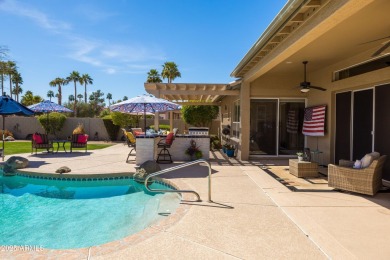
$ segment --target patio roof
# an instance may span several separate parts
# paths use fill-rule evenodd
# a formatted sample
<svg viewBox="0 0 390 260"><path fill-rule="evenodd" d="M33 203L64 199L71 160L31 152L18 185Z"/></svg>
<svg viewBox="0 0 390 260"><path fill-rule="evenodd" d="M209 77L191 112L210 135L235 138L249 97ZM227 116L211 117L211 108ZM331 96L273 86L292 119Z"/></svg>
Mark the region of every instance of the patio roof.
<svg viewBox="0 0 390 260"><path fill-rule="evenodd" d="M231 74L232 77L244 78L248 83L266 74L281 75L285 77L294 77L302 75L302 61L306 60L310 61L309 72L318 70L354 56L359 53L367 52L373 54L388 41L390 20L385 18L390 7L390 1L384 0L372 0L358 1L342 0L338 1L290 0L235 68ZM389 53L390 48L386 48L377 58Z"/></svg>
<svg viewBox="0 0 390 260"><path fill-rule="evenodd" d="M195 83L145 83L144 86L146 91L151 94L155 95L157 97L163 98L181 105L219 105L219 101L225 96L238 96L239 92L238 88L239 88L241 81L236 81L226 84Z"/></svg>

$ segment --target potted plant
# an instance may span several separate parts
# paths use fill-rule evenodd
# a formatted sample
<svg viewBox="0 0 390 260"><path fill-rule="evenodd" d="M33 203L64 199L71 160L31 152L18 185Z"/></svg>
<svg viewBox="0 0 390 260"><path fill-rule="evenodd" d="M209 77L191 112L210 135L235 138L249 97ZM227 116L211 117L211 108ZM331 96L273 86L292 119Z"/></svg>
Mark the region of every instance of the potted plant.
<svg viewBox="0 0 390 260"><path fill-rule="evenodd" d="M303 160L303 153L302 152L298 152L296 153L298 157L298 162L304 161Z"/></svg>
<svg viewBox="0 0 390 260"><path fill-rule="evenodd" d="M202 152L197 145L195 140L191 140L190 142L190 146L186 149L185 154L190 156L190 158L191 160L203 158L201 157L203 156Z"/></svg>
<svg viewBox="0 0 390 260"><path fill-rule="evenodd" d="M225 144L226 151L226 155L229 157L234 157L235 148L234 145L229 144Z"/></svg>

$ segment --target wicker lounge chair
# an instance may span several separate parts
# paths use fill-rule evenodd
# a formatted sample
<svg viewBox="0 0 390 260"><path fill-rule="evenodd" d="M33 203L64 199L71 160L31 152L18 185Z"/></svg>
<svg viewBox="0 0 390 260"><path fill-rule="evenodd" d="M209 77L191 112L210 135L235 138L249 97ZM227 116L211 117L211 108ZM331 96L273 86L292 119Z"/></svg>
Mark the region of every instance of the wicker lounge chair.
<svg viewBox="0 0 390 260"><path fill-rule="evenodd" d="M53 151L53 143L48 140L48 138L47 134L34 133L32 137L32 152L31 152L33 155L33 151L35 148L35 154L37 154L37 150L40 149L44 149L48 152L50 152L50 148L52 153Z"/></svg>
<svg viewBox="0 0 390 260"><path fill-rule="evenodd" d="M384 155L379 158L375 160L366 168L361 169L357 169L351 168L354 162L340 160L340 165L338 166L329 163L328 170L328 186L338 189L343 190L364 194L371 195L375 195L382 186L382 169L387 157L388 156Z"/></svg>

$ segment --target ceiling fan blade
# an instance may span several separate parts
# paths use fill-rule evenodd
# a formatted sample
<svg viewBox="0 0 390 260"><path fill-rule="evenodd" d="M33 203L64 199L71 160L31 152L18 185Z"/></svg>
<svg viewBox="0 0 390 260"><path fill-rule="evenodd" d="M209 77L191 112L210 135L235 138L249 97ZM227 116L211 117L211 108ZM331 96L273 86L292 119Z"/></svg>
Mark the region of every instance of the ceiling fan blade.
<svg viewBox="0 0 390 260"><path fill-rule="evenodd" d="M371 57L375 57L379 55L380 54L390 46L390 41L389 41L381 47L373 54L372 55Z"/></svg>
<svg viewBox="0 0 390 260"><path fill-rule="evenodd" d="M326 91L326 89L321 87L314 86L310 86L310 88L317 89L317 90Z"/></svg>

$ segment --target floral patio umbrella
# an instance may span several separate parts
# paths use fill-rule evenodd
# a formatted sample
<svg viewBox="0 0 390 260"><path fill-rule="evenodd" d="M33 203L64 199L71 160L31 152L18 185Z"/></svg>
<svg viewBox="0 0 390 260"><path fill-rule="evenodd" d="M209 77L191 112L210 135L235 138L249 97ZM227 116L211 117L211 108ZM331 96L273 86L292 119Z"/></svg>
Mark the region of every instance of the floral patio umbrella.
<svg viewBox="0 0 390 260"><path fill-rule="evenodd" d="M177 110L181 109L181 106L167 100L159 98L157 98L152 95L145 94L111 105L109 110L125 113L144 113L144 124L146 128L146 113L150 113L163 112Z"/></svg>
<svg viewBox="0 0 390 260"><path fill-rule="evenodd" d="M3 151L2 152L2 159L4 162L4 141L5 121L5 116L10 115L21 115L30 116L34 114L34 111L33 111L21 104L11 98L11 97L4 95L0 97L0 115L2 115L3 119L3 124L2 131L3 129L2 147Z"/></svg>

